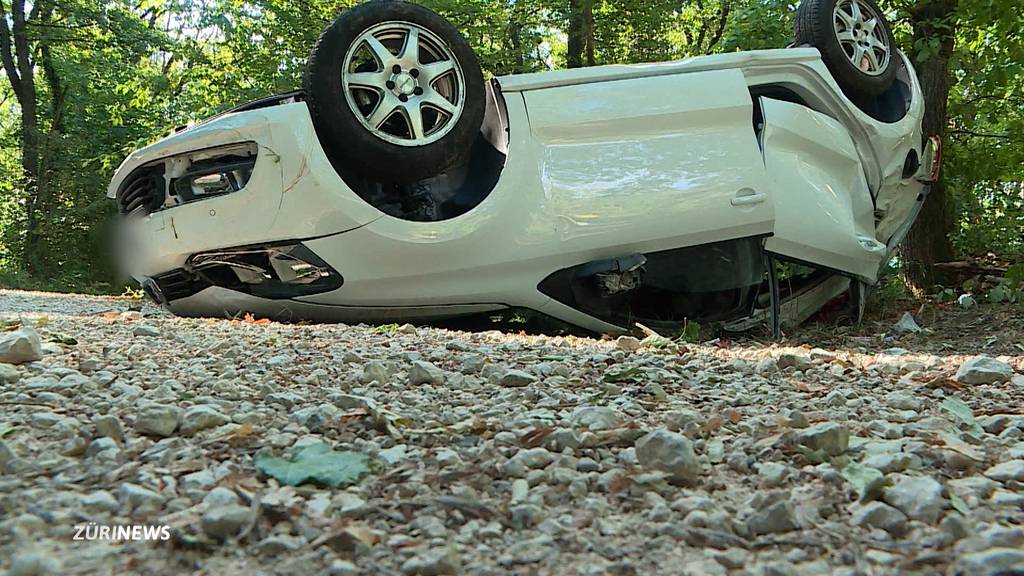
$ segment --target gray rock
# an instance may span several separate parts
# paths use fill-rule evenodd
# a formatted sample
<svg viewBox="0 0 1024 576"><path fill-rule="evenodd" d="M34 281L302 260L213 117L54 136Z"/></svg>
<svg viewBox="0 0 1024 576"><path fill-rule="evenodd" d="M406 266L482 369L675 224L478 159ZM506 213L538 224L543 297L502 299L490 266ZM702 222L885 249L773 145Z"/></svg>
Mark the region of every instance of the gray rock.
<svg viewBox="0 0 1024 576"><path fill-rule="evenodd" d="M210 537L221 540L236 536L244 526L253 520L253 511L249 508L237 505L228 505L210 508L201 516L201 528Z"/></svg>
<svg viewBox="0 0 1024 576"><path fill-rule="evenodd" d="M853 513L852 520L853 524L859 526L866 526L883 529L891 534L898 536L905 530L908 519L904 513L882 502L874 501L863 506Z"/></svg>
<svg viewBox="0 0 1024 576"><path fill-rule="evenodd" d="M1024 459L1016 459L1007 461L993 466L985 470L983 474L989 478L1003 483L1013 480L1020 482L1024 482Z"/></svg>
<svg viewBox="0 0 1024 576"><path fill-rule="evenodd" d="M457 574L459 570L459 560L453 549L447 548L433 548L407 559L401 566L402 573L407 576L447 576Z"/></svg>
<svg viewBox="0 0 1024 576"><path fill-rule="evenodd" d="M174 406L158 404L148 404L141 409L136 417L135 425L136 431L142 434L165 437L171 436L178 427L181 411L178 407Z"/></svg>
<svg viewBox="0 0 1024 576"><path fill-rule="evenodd" d="M812 359L807 355L787 352L780 354L776 361L778 369L793 368L799 370L804 370L812 365Z"/></svg>
<svg viewBox="0 0 1024 576"><path fill-rule="evenodd" d="M217 410L213 406L203 404L192 407L186 410L181 420L181 432L188 434L207 429L221 426L230 422L230 418Z"/></svg>
<svg viewBox="0 0 1024 576"><path fill-rule="evenodd" d="M107 414L95 417L93 423L99 436L111 438L120 442L124 442L124 431L120 420L115 416Z"/></svg>
<svg viewBox="0 0 1024 576"><path fill-rule="evenodd" d="M15 554L13 560L7 573L7 576L47 576L60 573L60 565L56 558L51 555L33 551L28 551Z"/></svg>
<svg viewBox="0 0 1024 576"><path fill-rule="evenodd" d="M609 407L595 406L580 406L575 409L570 417L571 424L576 428L586 428L593 431L606 430L617 428L623 425L622 419L616 411Z"/></svg>
<svg viewBox="0 0 1024 576"><path fill-rule="evenodd" d="M641 341L632 336L624 335L617 338L616 343L617 348L627 352L635 352L641 348Z"/></svg>
<svg viewBox="0 0 1024 576"><path fill-rule="evenodd" d="M112 438L106 437L101 437L92 441L88 446L85 453L87 457L95 457L102 452L110 451L114 451L115 454L119 450L116 442Z"/></svg>
<svg viewBox="0 0 1024 576"><path fill-rule="evenodd" d="M304 544L303 540L299 537L282 534L271 534L255 545L259 553L263 555L272 556L293 552L299 548Z"/></svg>
<svg viewBox="0 0 1024 576"><path fill-rule="evenodd" d="M511 525L514 529L522 530L536 526L544 519L544 510L539 506L532 504L520 504L511 507L509 510Z"/></svg>
<svg viewBox="0 0 1024 576"><path fill-rule="evenodd" d="M26 460L18 456L14 449L4 441L0 440L0 474L17 474L31 467L30 463Z"/></svg>
<svg viewBox="0 0 1024 576"><path fill-rule="evenodd" d="M809 427L809 422L806 415L802 412L798 410L791 410L788 415L789 424L792 428L799 429L803 429Z"/></svg>
<svg viewBox="0 0 1024 576"><path fill-rule="evenodd" d="M103 362L99 358L93 357L79 359L79 370L85 373L91 373L99 371L103 366Z"/></svg>
<svg viewBox="0 0 1024 576"><path fill-rule="evenodd" d="M914 460L913 456L909 454L900 452L888 453L874 454L865 458L862 462L865 466L877 469L885 474L896 472L901 472L909 468Z"/></svg>
<svg viewBox="0 0 1024 576"><path fill-rule="evenodd" d="M409 371L408 376L410 385L430 384L431 385L440 386L444 384L446 380L444 371L433 364L425 361L414 361Z"/></svg>
<svg viewBox="0 0 1024 576"><path fill-rule="evenodd" d="M545 448L539 447L530 449L520 449L506 464L507 469L516 471L523 470L522 474L513 474L517 476L525 475L525 470L532 469L540 469L549 465L554 459L554 455Z"/></svg>
<svg viewBox="0 0 1024 576"><path fill-rule="evenodd" d="M161 333L159 329L155 327L146 325L138 325L133 330L133 335L141 337L155 337L160 336Z"/></svg>
<svg viewBox="0 0 1024 576"><path fill-rule="evenodd" d="M900 410L907 410L920 411L923 407L923 402L919 397L909 393L903 392L894 392L887 395L886 400L890 407Z"/></svg>
<svg viewBox="0 0 1024 576"><path fill-rule="evenodd" d="M786 532L800 528L796 520L794 506L787 500L780 500L766 506L750 515L747 520L747 526L751 534L757 535Z"/></svg>
<svg viewBox="0 0 1024 576"><path fill-rule="evenodd" d="M211 488L215 485L217 480L213 473L209 469L205 469L190 473L182 477L179 481L181 487L188 493L196 492L197 493L202 493Z"/></svg>
<svg viewBox="0 0 1024 576"><path fill-rule="evenodd" d="M777 487L785 481L789 473L789 468L780 463L772 462L764 462L756 465L757 471L761 479L761 484L766 488L772 488Z"/></svg>
<svg viewBox="0 0 1024 576"><path fill-rule="evenodd" d="M362 372L359 377L359 381L365 385L373 381L380 383L386 383L390 380L391 372L386 364L380 361L373 361L365 363Z"/></svg>
<svg viewBox="0 0 1024 576"><path fill-rule="evenodd" d="M529 491L529 483L524 479L517 479L512 482L511 491L510 502L514 504L525 502Z"/></svg>
<svg viewBox="0 0 1024 576"><path fill-rule="evenodd" d="M524 387L537 381L536 377L526 372L518 370L508 370L501 375L498 381L499 385L507 388Z"/></svg>
<svg viewBox="0 0 1024 576"><path fill-rule="evenodd" d="M901 318L894 324L893 328L895 332L904 334L911 333L918 333L922 330L913 317L909 312L905 312Z"/></svg>
<svg viewBox="0 0 1024 576"><path fill-rule="evenodd" d="M304 397L292 392L281 392L277 393L271 393L264 396L265 401L270 404L279 404L289 410L295 406L305 403L306 401Z"/></svg>
<svg viewBox="0 0 1024 576"><path fill-rule="evenodd" d="M820 450L831 456L836 456L844 453L849 445L849 431L846 426L832 422L824 422L801 431L797 436L797 442L813 450Z"/></svg>
<svg viewBox="0 0 1024 576"><path fill-rule="evenodd" d="M1024 550L1017 548L1007 548L997 547L982 551L966 554L959 558L952 573L974 576L992 576L1018 574L1024 571Z"/></svg>
<svg viewBox="0 0 1024 576"><path fill-rule="evenodd" d="M640 464L646 468L657 470L669 473L674 481L694 482L702 471L702 466L693 449L692 443L683 435L663 429L659 429L650 433L639 439L636 443L636 456Z"/></svg>
<svg viewBox="0 0 1024 576"><path fill-rule="evenodd" d="M239 499L236 493L232 490L222 486L218 486L207 493L201 502L209 509L231 507L239 505Z"/></svg>
<svg viewBox="0 0 1024 576"><path fill-rule="evenodd" d="M162 495L158 493L135 484L125 483L119 487L119 500L128 510L134 513L149 513L159 511L162 507L165 499Z"/></svg>
<svg viewBox="0 0 1024 576"><path fill-rule="evenodd" d="M984 355L980 355L965 361L959 368L954 378L958 382L962 384L978 385L1005 382L1009 381L1014 375L1014 369L1007 363Z"/></svg>
<svg viewBox="0 0 1024 576"><path fill-rule="evenodd" d="M20 379L20 372L14 365L6 363L0 363L0 383L14 384Z"/></svg>
<svg viewBox="0 0 1024 576"><path fill-rule="evenodd" d="M283 368L292 365L293 361L291 357L287 355L277 355L268 359L266 363L268 367L277 368Z"/></svg>
<svg viewBox="0 0 1024 576"><path fill-rule="evenodd" d="M348 560L338 559L334 559L328 567L328 576L359 576L359 570L357 566Z"/></svg>
<svg viewBox="0 0 1024 576"><path fill-rule="evenodd" d="M43 355L41 339L37 331L31 327L24 327L8 332L0 332L0 363L19 364L41 360Z"/></svg>
<svg viewBox="0 0 1024 576"><path fill-rule="evenodd" d="M943 509L945 502L942 485L934 479L927 477L915 477L903 475L898 475L893 485L886 489L883 496L884 501L906 514L909 518L930 524L934 524L938 519Z"/></svg>
<svg viewBox="0 0 1024 576"><path fill-rule="evenodd" d="M105 490L100 490L81 496L79 502L83 509L91 511L101 511L111 513L116 512L119 508L119 504L113 495L109 492Z"/></svg>

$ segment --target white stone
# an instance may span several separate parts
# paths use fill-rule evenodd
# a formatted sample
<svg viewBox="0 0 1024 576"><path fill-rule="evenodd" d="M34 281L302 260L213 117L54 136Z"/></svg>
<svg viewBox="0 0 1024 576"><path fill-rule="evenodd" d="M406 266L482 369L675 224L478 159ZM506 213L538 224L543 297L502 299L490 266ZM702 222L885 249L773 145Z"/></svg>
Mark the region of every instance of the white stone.
<svg viewBox="0 0 1024 576"><path fill-rule="evenodd" d="M33 327L23 327L9 332L0 332L0 362L11 364L18 364L42 360L42 343L38 333Z"/></svg>
<svg viewBox="0 0 1024 576"><path fill-rule="evenodd" d="M669 473L673 479L688 482L694 482L702 471L702 465L694 452L691 441L680 434L663 429L659 429L648 434L637 441L636 446L636 455L640 464L646 468Z"/></svg>
<svg viewBox="0 0 1024 576"><path fill-rule="evenodd" d="M984 355L980 355L965 361L959 368L954 378L958 383L975 385L1008 382L1014 375L1014 369L1007 363Z"/></svg>

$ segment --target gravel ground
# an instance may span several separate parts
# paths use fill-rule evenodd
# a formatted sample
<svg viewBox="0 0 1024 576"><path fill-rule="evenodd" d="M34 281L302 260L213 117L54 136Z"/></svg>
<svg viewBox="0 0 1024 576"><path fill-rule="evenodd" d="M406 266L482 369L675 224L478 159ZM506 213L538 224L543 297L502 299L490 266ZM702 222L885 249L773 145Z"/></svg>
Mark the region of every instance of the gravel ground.
<svg viewBox="0 0 1024 576"><path fill-rule="evenodd" d="M742 343L658 347L626 337L617 341L431 329L178 319L133 300L0 291L0 506L0 569L13 574L640 574L1020 574L1024 567L1024 347L1018 311L1000 312L1015 323L972 325L971 333L945 336L925 328L925 332L883 337L894 322L817 338L818 345ZM260 470L257 459L315 453L311 448L364 453L369 470L348 486L287 485ZM115 538L117 526L169 527L156 541ZM322 469L321 482L344 481L344 465ZM992 314L993 307L981 306L956 313L967 319Z"/></svg>

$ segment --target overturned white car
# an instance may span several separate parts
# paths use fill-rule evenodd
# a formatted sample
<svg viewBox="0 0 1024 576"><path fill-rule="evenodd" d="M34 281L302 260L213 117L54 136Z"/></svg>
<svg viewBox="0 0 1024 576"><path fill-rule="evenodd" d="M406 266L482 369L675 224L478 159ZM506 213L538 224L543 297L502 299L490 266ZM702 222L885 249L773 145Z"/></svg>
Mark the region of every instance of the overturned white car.
<svg viewBox="0 0 1024 576"><path fill-rule="evenodd" d="M800 319L847 289L855 307L911 224L938 169L938 147L921 134L922 95L914 72L873 0L804 0L797 14L796 41L791 48L716 55L657 64L608 66L485 79L468 44L446 20L418 5L394 1L368 3L345 12L323 33L309 59L304 89L244 105L136 151L120 166L108 190L124 215L123 262L149 295L176 314L222 316L247 312L283 320L368 321L427 321L516 307L530 309L599 333L620 331L636 324L669 328L692 320L744 327L767 319L777 331L780 318ZM789 261L811 272L780 284L774 263Z"/></svg>

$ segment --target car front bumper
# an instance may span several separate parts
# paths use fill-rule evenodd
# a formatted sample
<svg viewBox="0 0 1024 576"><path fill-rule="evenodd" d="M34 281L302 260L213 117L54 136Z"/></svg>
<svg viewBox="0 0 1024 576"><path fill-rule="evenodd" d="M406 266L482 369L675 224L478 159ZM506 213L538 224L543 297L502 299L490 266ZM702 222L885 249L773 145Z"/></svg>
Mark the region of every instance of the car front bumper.
<svg viewBox="0 0 1024 576"><path fill-rule="evenodd" d="M257 158L249 182L239 191L188 203L158 209L147 214L132 214L122 220L119 258L126 271L139 281L182 267L192 255L224 248L328 236L358 228L380 217L382 213L357 197L337 175L319 145L305 103L294 103L229 114L174 135L135 152L118 168L107 194L113 199L122 185L135 171L187 153L247 142L257 144Z"/></svg>

